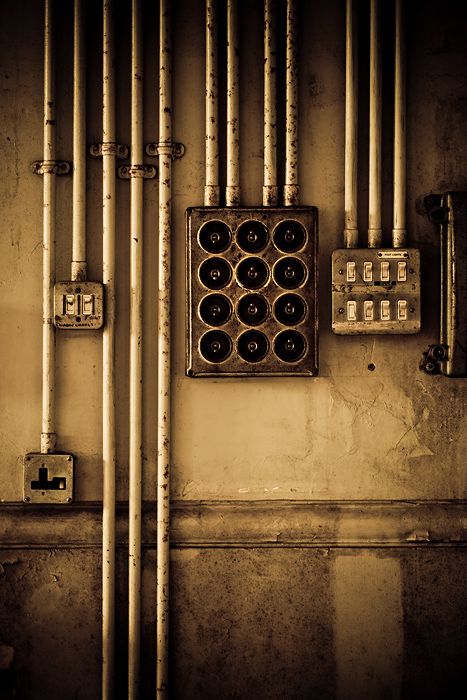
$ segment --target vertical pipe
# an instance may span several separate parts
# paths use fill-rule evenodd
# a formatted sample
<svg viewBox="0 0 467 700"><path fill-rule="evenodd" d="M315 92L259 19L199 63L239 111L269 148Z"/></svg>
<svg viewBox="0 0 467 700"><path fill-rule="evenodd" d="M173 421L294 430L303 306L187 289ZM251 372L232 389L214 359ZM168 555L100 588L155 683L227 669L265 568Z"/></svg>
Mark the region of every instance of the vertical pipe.
<svg viewBox="0 0 467 700"><path fill-rule="evenodd" d="M239 206L240 201L239 141L239 42L238 19L238 0L227 0L227 166L226 189L226 206Z"/></svg>
<svg viewBox="0 0 467 700"><path fill-rule="evenodd" d="M378 0L371 0L370 11L370 108L369 131L369 206L368 229L368 247L373 248L380 247L382 243L381 204L381 181L382 107L381 78L381 59L380 44L379 11Z"/></svg>
<svg viewBox="0 0 467 700"><path fill-rule="evenodd" d="M276 4L275 0L264 0L264 172L263 195L263 206L277 206L278 200L277 173L276 146L277 132L276 87Z"/></svg>
<svg viewBox="0 0 467 700"><path fill-rule="evenodd" d="M102 700L112 700L114 693L115 592L115 542L116 468L115 411L115 302L116 220L116 159L115 152L105 147L116 142L115 117L115 89L113 7L113 0L103 0L103 204L103 283L105 291L106 311L106 322L103 329L103 371L102 375L103 409L103 520L102 547Z"/></svg>
<svg viewBox="0 0 467 700"><path fill-rule="evenodd" d="M87 275L86 252L86 98L85 38L84 33L84 9L82 0L75 0L74 7L74 32L73 107L73 245L71 275L71 280L85 280Z"/></svg>
<svg viewBox="0 0 467 700"><path fill-rule="evenodd" d="M143 229L143 178L137 168L143 164L143 133L142 126L143 110L142 15L142 5L140 0L132 0L131 110L131 160L132 170L130 198L130 380L129 395L129 609L128 652L128 700L137 700L139 691L141 594L141 524L142 502L142 331Z"/></svg>
<svg viewBox="0 0 467 700"><path fill-rule="evenodd" d="M297 47L297 5L296 0L287 0L286 11L286 110L285 170L284 206L294 206L299 204L298 169L298 85L297 68L298 64Z"/></svg>
<svg viewBox="0 0 467 700"><path fill-rule="evenodd" d="M204 197L205 206L219 206L220 193L219 182L218 136L218 33L217 0L206 0L206 181Z"/></svg>
<svg viewBox="0 0 467 700"><path fill-rule="evenodd" d="M345 108L345 217L344 238L344 245L348 248L358 247L359 234L358 229L358 63L355 0L346 0L346 85Z"/></svg>
<svg viewBox="0 0 467 700"><path fill-rule="evenodd" d="M55 281L55 238L56 180L55 163L56 155L55 132L56 127L54 69L55 50L53 33L54 33L52 0L45 0L44 35L44 135L43 194L43 332L42 381L42 408L41 453L45 454L53 452L56 446L55 419L55 332L53 314L53 289Z"/></svg>
<svg viewBox="0 0 467 700"><path fill-rule="evenodd" d="M157 672L157 697L161 700L168 697L168 646L169 624L169 560L170 506L171 410L171 211L171 188L172 166L171 152L172 132L172 82L170 0L160 0L160 42L159 111L159 137L160 147L159 170L159 240L158 263L158 448L157 471Z"/></svg>
<svg viewBox="0 0 467 700"><path fill-rule="evenodd" d="M406 243L406 75L405 52L405 20L402 0L396 0L395 13L395 70L394 107L394 200L392 243L395 248L405 247Z"/></svg>

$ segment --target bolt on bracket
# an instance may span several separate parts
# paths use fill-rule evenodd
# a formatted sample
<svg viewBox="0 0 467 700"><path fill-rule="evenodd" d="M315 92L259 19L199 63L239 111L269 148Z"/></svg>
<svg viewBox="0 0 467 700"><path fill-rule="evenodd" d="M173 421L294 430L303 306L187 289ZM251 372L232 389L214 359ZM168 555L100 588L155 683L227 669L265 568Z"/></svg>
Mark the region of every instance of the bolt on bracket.
<svg viewBox="0 0 467 700"><path fill-rule="evenodd" d="M71 173L71 163L65 161L47 160L40 160L34 161L31 165L31 169L34 174L41 175L48 174L65 175Z"/></svg>
<svg viewBox="0 0 467 700"><path fill-rule="evenodd" d="M185 153L185 147L182 143L174 142L162 142L158 143L150 143L146 145L145 150L147 155L151 156L170 155L172 159L179 159L183 157Z"/></svg>
<svg viewBox="0 0 467 700"><path fill-rule="evenodd" d="M94 157L100 157L106 155L113 155L119 158L127 158L129 150L126 145L120 144L113 142L102 142L104 143L92 144L90 147L90 154Z"/></svg>
<svg viewBox="0 0 467 700"><path fill-rule="evenodd" d="M151 165L138 164L136 165L123 165L118 168L118 174L120 178L125 179L137 178L152 179L156 177L156 168Z"/></svg>

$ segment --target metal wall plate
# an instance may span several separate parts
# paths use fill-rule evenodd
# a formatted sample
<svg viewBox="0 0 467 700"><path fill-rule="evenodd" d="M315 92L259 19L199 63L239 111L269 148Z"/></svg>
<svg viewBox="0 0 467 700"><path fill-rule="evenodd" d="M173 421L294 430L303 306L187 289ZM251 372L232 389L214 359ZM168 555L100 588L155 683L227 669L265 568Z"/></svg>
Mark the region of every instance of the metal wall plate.
<svg viewBox="0 0 467 700"><path fill-rule="evenodd" d="M186 371L189 376L312 376L318 374L317 257L318 233L318 213L315 207L259 208L226 208L201 207L187 209L187 344Z"/></svg>
<svg viewBox="0 0 467 700"><path fill-rule="evenodd" d="M354 249L336 249L332 255L332 330L338 334L413 334L419 332L421 327L420 288L420 255L418 249Z"/></svg>
<svg viewBox="0 0 467 700"><path fill-rule="evenodd" d="M82 281L67 281L56 283L54 289L54 320L57 328L72 329L100 329L103 324L103 286L100 282Z"/></svg>
<svg viewBox="0 0 467 700"><path fill-rule="evenodd" d="M60 504L67 504L73 502L73 469L74 463L73 456L68 454L50 454L30 453L25 456L23 466L23 500L27 503Z"/></svg>

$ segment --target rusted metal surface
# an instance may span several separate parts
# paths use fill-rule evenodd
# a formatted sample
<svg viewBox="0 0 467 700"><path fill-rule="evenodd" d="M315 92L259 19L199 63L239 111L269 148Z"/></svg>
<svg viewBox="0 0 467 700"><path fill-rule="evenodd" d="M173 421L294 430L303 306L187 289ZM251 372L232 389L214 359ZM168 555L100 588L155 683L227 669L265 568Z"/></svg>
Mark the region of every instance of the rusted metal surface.
<svg viewBox="0 0 467 700"><path fill-rule="evenodd" d="M276 0L264 0L264 168L263 191L263 206L277 206L278 202L277 171L277 132L276 81L277 65Z"/></svg>
<svg viewBox="0 0 467 700"><path fill-rule="evenodd" d="M395 9L395 45L394 70L394 188L392 244L394 248L402 248L407 245L406 216L406 91L406 58L405 35L405 7L402 0L396 0Z"/></svg>
<svg viewBox="0 0 467 700"><path fill-rule="evenodd" d="M76 281L86 280L87 274L86 243L86 64L85 41L85 10L82 0L74 0L73 49L73 189L73 244L71 270L71 280Z"/></svg>
<svg viewBox="0 0 467 700"><path fill-rule="evenodd" d="M205 109L206 131L206 178L204 194L204 205L209 206L219 206L220 193L219 180L219 157L218 134L218 33L217 0L206 0L206 105Z"/></svg>
<svg viewBox="0 0 467 700"><path fill-rule="evenodd" d="M346 0L346 63L345 68L346 72L345 115L345 159L344 206L345 212L344 235L344 246L348 248L358 247L359 232L358 227L358 34L357 27L358 15L355 0Z"/></svg>
<svg viewBox="0 0 467 700"><path fill-rule="evenodd" d="M382 104L380 26L379 0L371 0L370 7L370 88L369 141L369 202L368 225L368 247L377 248L382 246L382 189L381 179L382 175Z"/></svg>
<svg viewBox="0 0 467 700"><path fill-rule="evenodd" d="M287 0L286 10L287 14L286 21L286 102L285 169L284 200L284 206L297 206L299 202L298 167L298 77L297 6L296 0Z"/></svg>
<svg viewBox="0 0 467 700"><path fill-rule="evenodd" d="M240 205L240 157L239 134L240 125L239 96L239 82L240 76L239 59L238 0L227 0L227 162L226 185L226 206L233 207Z"/></svg>

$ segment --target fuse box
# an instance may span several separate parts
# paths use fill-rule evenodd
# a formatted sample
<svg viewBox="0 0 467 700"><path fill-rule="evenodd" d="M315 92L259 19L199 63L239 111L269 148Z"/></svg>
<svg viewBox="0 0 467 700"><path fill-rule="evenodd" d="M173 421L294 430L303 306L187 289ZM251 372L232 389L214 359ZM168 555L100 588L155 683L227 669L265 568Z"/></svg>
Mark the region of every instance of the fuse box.
<svg viewBox="0 0 467 700"><path fill-rule="evenodd" d="M201 207L187 209L187 344L186 371L189 376L229 376L316 375L318 371L317 277L317 254L318 232L317 209L313 207L281 208L224 208Z"/></svg>
<svg viewBox="0 0 467 700"><path fill-rule="evenodd" d="M332 259L332 330L338 334L411 334L419 332L421 325L420 302L420 257L418 249L409 248L399 249L346 248L333 251Z"/></svg>

